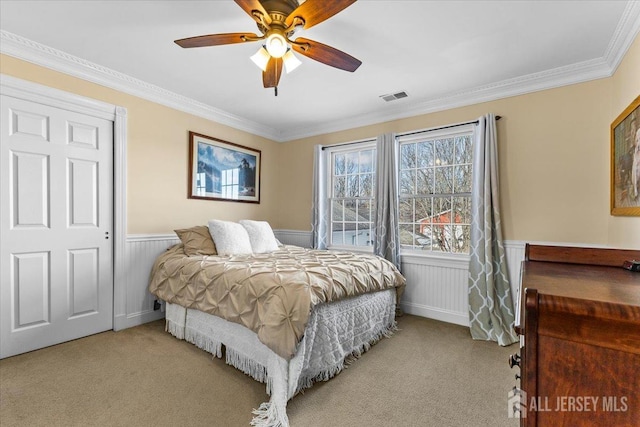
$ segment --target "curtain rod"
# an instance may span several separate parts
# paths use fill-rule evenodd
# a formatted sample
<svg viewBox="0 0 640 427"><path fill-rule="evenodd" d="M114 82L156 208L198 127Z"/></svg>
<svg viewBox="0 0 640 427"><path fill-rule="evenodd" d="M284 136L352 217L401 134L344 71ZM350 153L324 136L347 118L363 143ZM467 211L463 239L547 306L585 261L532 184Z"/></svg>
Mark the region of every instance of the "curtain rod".
<svg viewBox="0 0 640 427"><path fill-rule="evenodd" d="M424 129L424 130L410 132L398 134L399 137L406 136L414 135L426 132L441 130L455 127L467 125L472 124L478 124L480 120L474 120L476 121L472 121L454 124L435 128ZM496 121L501 119L501 116L496 116Z"/></svg>
<svg viewBox="0 0 640 427"><path fill-rule="evenodd" d="M334 144L332 145L322 146L321 149L324 150L329 148L340 147L356 144L360 144L370 142L375 142L376 140L375 138L371 138L369 139L364 139L362 140L343 143Z"/></svg>
<svg viewBox="0 0 640 427"><path fill-rule="evenodd" d="M474 121L466 122L450 125L435 128L431 128L423 130L406 133L397 134L396 136L408 136L422 133L426 132L439 130L472 124L479 124L479 119ZM362 140L360 141L356 141L326 146L322 146L322 150L329 148L339 147L351 145L358 144L369 141L370 140ZM501 119L501 116L496 116L496 121Z"/></svg>

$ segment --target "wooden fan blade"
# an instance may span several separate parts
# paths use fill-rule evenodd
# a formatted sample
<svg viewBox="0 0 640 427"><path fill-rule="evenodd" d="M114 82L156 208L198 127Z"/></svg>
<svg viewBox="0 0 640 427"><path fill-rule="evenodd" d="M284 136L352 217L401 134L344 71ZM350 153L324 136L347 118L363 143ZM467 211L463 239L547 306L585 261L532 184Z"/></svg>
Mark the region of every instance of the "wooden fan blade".
<svg viewBox="0 0 640 427"><path fill-rule="evenodd" d="M295 41L291 46L296 52L327 65L347 71L353 72L360 66L362 62L355 58L345 53L330 46L308 39L299 37Z"/></svg>
<svg viewBox="0 0 640 427"><path fill-rule="evenodd" d="M244 38L254 39L258 37L256 34L250 33L226 33L222 34L205 35L176 40L175 43L184 48L204 47L240 43L252 40L247 40Z"/></svg>
<svg viewBox="0 0 640 427"><path fill-rule="evenodd" d="M248 14L255 20L259 23L261 21L254 16L253 11L256 11L263 15L264 20L266 24L271 24L271 18L260 2L257 0L235 0L236 3Z"/></svg>
<svg viewBox="0 0 640 427"><path fill-rule="evenodd" d="M307 29L322 22L327 19L338 13L355 2L357 0L307 0L288 15L285 21L285 26L291 26L296 16L301 18L306 22L303 28Z"/></svg>
<svg viewBox="0 0 640 427"><path fill-rule="evenodd" d="M283 66L283 62L282 58L277 58L271 57L267 65L267 69L263 73L263 84L265 88L277 87L281 76Z"/></svg>

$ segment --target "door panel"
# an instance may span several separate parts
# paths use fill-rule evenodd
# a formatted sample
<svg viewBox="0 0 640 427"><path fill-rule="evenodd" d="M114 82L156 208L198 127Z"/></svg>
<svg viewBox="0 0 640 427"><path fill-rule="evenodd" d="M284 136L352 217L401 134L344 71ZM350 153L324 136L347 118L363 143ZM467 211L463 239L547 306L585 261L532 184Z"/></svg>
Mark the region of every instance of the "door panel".
<svg viewBox="0 0 640 427"><path fill-rule="evenodd" d="M14 229L23 227L40 228L49 228L49 203L48 199L49 157L45 155L21 152L12 152L12 168L9 183L10 199L13 206L12 213L12 224Z"/></svg>
<svg viewBox="0 0 640 427"><path fill-rule="evenodd" d="M36 137L48 141L49 131L49 117L46 115L42 115L32 112L21 111L17 109L11 109L10 111L11 117L9 131L9 136L22 135L30 137Z"/></svg>
<svg viewBox="0 0 640 427"><path fill-rule="evenodd" d="M14 323L16 331L21 328L47 325L50 321L50 297L49 252L35 252L34 253L12 254L12 268L15 315Z"/></svg>
<svg viewBox="0 0 640 427"><path fill-rule="evenodd" d="M0 171L0 288L0 357L5 357L111 329L113 320L112 214L113 208L113 122L83 114L2 95L0 108L2 117Z"/></svg>
<svg viewBox="0 0 640 427"><path fill-rule="evenodd" d="M85 123L80 123L68 122L68 144L88 148L98 149L98 141L99 129L95 126Z"/></svg>
<svg viewBox="0 0 640 427"><path fill-rule="evenodd" d="M69 187L69 211L70 227L98 227L98 195L99 191L98 182L98 163L94 161L88 161L76 159L68 159Z"/></svg>
<svg viewBox="0 0 640 427"><path fill-rule="evenodd" d="M71 317L85 315L94 313L98 311L99 285L98 248L86 249L70 250L68 254L69 256L69 294L70 298L69 305L70 309L69 316Z"/></svg>

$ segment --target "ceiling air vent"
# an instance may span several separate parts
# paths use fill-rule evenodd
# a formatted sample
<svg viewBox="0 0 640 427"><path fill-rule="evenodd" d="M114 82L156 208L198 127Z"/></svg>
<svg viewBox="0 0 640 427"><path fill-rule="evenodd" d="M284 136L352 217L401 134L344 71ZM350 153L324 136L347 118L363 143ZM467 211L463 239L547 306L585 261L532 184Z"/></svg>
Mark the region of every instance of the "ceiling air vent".
<svg viewBox="0 0 640 427"><path fill-rule="evenodd" d="M403 91L392 94L381 95L380 98L387 102L392 101L399 99L408 97L408 94L404 91Z"/></svg>

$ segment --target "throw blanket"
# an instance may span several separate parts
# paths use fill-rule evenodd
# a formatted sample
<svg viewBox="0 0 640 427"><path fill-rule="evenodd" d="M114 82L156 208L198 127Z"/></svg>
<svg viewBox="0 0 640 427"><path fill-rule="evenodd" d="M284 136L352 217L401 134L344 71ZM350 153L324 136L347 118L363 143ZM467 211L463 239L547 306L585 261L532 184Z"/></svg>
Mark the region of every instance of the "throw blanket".
<svg viewBox="0 0 640 427"><path fill-rule="evenodd" d="M405 286L405 279L393 264L382 258L373 255L334 251L316 250L287 245L274 252L263 254L228 256L185 256L182 244L177 244L157 258L152 269L149 289L152 294L167 302L209 313L242 325L255 332L261 342L286 360L290 360L294 355L305 330L311 310L316 305L366 293L395 287L399 298Z"/></svg>

